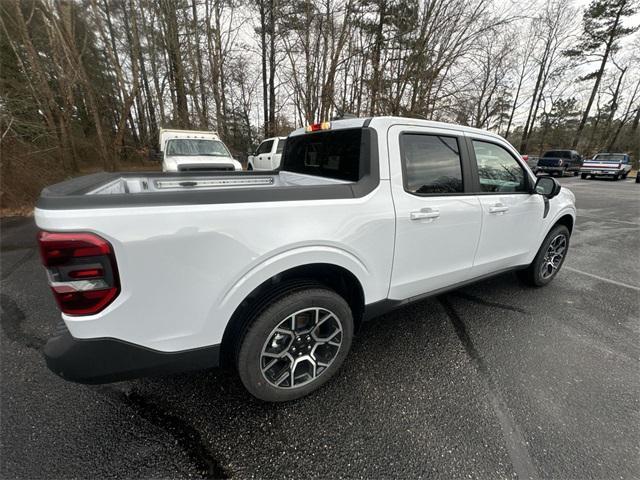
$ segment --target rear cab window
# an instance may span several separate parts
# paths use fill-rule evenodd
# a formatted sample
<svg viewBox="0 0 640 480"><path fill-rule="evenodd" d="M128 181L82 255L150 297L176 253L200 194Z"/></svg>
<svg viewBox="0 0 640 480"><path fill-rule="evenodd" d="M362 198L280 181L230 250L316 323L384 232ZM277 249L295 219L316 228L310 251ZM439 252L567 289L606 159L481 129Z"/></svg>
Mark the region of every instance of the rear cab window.
<svg viewBox="0 0 640 480"><path fill-rule="evenodd" d="M561 158L570 159L571 157L571 151L548 151L543 154L543 158Z"/></svg>
<svg viewBox="0 0 640 480"><path fill-rule="evenodd" d="M610 162L618 162L627 163L626 160L626 156L622 154L598 154L594 157L593 161Z"/></svg>
<svg viewBox="0 0 640 480"><path fill-rule="evenodd" d="M302 174L326 177L333 179L357 182L362 178L363 172L361 167L362 157L366 153L363 148L363 129L359 128L321 131L292 136L286 139L281 170Z"/></svg>

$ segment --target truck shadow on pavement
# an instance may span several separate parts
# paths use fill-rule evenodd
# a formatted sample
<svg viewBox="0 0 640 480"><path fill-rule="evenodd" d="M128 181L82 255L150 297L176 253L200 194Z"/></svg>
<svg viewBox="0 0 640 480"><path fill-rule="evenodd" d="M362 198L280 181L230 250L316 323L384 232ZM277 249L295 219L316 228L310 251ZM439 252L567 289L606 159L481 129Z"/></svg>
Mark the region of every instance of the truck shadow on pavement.
<svg viewBox="0 0 640 480"><path fill-rule="evenodd" d="M524 314L525 309L479 298L464 291L456 291L447 295L422 301L364 324L345 365L334 380L311 396L290 403L272 404L260 402L246 393L235 373L221 369L152 378L92 388L114 400L125 404L144 419L170 433L205 478L254 475L263 477L312 474L317 476L354 475L386 476L394 473L389 466L412 457L431 464L451 452L442 450L448 445L484 445L487 436L495 436L502 445L502 410L496 416L493 386L460 316L451 314L458 298L486 307ZM511 462L503 448L497 448L493 457L488 456L484 467L474 466L472 471L492 475L509 475ZM485 290L513 288L513 278L509 277L485 284ZM274 452L293 451L293 456L278 457L276 470L265 471L263 466L274 464ZM315 437L301 439L295 433L307 430L317 432ZM349 452L355 445L360 453L357 459L339 451ZM251 452L251 458L238 457L239 452ZM525 468L516 469L529 473L530 465L525 461ZM377 433L385 425L384 441ZM468 419L471 414L475 419L470 425ZM477 422L485 425L478 430Z"/></svg>

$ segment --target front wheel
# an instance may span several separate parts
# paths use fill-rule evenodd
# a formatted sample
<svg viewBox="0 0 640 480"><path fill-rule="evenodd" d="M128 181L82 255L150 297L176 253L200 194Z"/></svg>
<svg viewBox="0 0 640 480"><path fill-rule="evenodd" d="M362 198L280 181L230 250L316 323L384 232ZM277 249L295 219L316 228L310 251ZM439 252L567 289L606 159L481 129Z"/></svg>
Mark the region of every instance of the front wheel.
<svg viewBox="0 0 640 480"><path fill-rule="evenodd" d="M574 171L573 174L574 178L575 177L579 175L579 171Z"/></svg>
<svg viewBox="0 0 640 480"><path fill-rule="evenodd" d="M626 173L622 173L622 178L623 180L627 178L628 172L624 172Z"/></svg>
<svg viewBox="0 0 640 480"><path fill-rule="evenodd" d="M581 175L581 179L583 179L583 180L588 178L588 175L586 173L582 173Z"/></svg>
<svg viewBox="0 0 640 480"><path fill-rule="evenodd" d="M519 278L528 285L539 287L546 285L555 277L564 262L568 251L570 234L568 228L563 225L556 225L550 232L544 240L532 263L525 269L518 271Z"/></svg>
<svg viewBox="0 0 640 480"><path fill-rule="evenodd" d="M353 317L350 307L340 295L321 286L294 291L278 299L259 314L249 326L241 342L237 360L237 370L246 389L254 396L264 401L279 402L292 400L305 396L327 382L338 370L349 352L353 335Z"/></svg>

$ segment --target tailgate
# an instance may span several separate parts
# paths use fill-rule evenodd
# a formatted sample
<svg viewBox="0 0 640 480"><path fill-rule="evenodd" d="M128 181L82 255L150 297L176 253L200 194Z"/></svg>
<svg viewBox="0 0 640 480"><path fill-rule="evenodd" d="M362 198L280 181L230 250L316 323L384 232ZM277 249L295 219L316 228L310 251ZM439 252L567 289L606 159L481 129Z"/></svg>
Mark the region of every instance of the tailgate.
<svg viewBox="0 0 640 480"><path fill-rule="evenodd" d="M548 157L546 158L540 158L538 162L537 166L542 167L546 166L549 167L557 167L561 165L561 159L556 157Z"/></svg>

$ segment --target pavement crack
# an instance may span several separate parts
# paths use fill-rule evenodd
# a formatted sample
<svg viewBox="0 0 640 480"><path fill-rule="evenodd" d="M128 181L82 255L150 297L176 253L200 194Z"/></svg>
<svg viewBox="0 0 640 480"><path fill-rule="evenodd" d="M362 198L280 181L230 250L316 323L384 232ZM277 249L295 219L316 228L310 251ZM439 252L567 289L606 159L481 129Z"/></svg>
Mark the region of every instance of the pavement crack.
<svg viewBox="0 0 640 480"><path fill-rule="evenodd" d="M5 294L0 294L0 306L1 308L0 323L2 330L9 339L26 347L38 350L44 345L45 341L38 337L25 331L24 324L26 317L22 310L12 298Z"/></svg>
<svg viewBox="0 0 640 480"><path fill-rule="evenodd" d="M20 245L12 245L2 244L0 247L0 252L18 251L23 250L35 250L35 246L24 245L18 244Z"/></svg>
<svg viewBox="0 0 640 480"><path fill-rule="evenodd" d="M492 307L524 314L528 313L525 309L497 302L489 301L461 291L451 292L451 295L467 300L471 302L486 306Z"/></svg>
<svg viewBox="0 0 640 480"><path fill-rule="evenodd" d="M204 443L200 432L190 424L178 416L168 411L160 405L135 392L124 392L108 386L93 386L92 389L128 406L134 410L139 416L167 433L174 438L179 447L183 450L206 479L226 479L232 477L214 457Z"/></svg>
<svg viewBox="0 0 640 480"><path fill-rule="evenodd" d="M470 336L462 319L445 296L441 296L437 298L444 309L451 322L458 337L478 372L488 394L489 401L500 425L508 452L515 472L519 479L526 479L535 480L539 478L537 470L529 453L525 438L503 399L497 386L490 373L484 360L476 348Z"/></svg>
<svg viewBox="0 0 640 480"><path fill-rule="evenodd" d="M33 256L35 252L35 248L26 248L24 249L15 249L18 250L28 250L17 262L7 269L3 268L0 277L1 280L5 280L10 276L22 265Z"/></svg>

